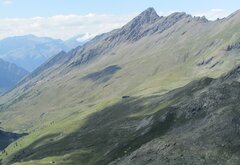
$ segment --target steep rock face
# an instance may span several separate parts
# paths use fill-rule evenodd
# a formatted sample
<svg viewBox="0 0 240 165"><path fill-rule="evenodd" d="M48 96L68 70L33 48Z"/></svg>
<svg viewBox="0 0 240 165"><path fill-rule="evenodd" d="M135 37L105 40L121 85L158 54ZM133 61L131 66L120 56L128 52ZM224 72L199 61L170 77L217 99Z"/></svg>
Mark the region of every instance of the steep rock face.
<svg viewBox="0 0 240 165"><path fill-rule="evenodd" d="M120 37L122 38L118 40L126 40L133 41L138 39L144 36L146 32L144 32L146 28L147 27L157 22L160 18L157 14L155 10L153 8L149 8L143 12L122 28L118 31L115 35L111 36L111 39L116 37L116 38Z"/></svg>
<svg viewBox="0 0 240 165"><path fill-rule="evenodd" d="M165 30L169 28L179 21L183 19L189 18L193 19L192 18L191 16L186 14L187 13L174 13L166 17L159 17L156 12L153 8L149 8L123 27L121 29L113 31L110 36L105 39L106 40L114 41L115 40L119 42L128 41L134 41L138 40L143 37L151 35L155 33L161 33Z"/></svg>

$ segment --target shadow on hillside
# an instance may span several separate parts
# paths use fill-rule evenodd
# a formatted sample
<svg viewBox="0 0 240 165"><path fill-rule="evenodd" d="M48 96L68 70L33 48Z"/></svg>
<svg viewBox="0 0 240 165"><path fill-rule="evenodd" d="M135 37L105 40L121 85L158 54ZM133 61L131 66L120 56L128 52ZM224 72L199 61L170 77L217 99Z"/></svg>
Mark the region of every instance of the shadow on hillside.
<svg viewBox="0 0 240 165"><path fill-rule="evenodd" d="M59 135L55 134L46 136L36 141L27 147L19 151L11 160L12 163L20 161L37 160L48 157L55 156L62 156L67 154L71 155L67 159L68 161L77 162L84 164L107 164L116 159L124 156L139 148L143 144L163 135L172 128L178 127L185 122L185 118L177 118L176 113L176 109L171 106L173 100L178 100L184 97L192 97L193 93L209 85L214 80L207 78L193 82L182 88L180 88L161 96L154 96L143 98L132 98L124 99L118 103L91 115L87 120L84 125L75 132L59 140L55 140ZM204 115L205 111L198 111L199 115L196 115L194 109L189 108L188 115L194 115L195 117Z"/></svg>
<svg viewBox="0 0 240 165"><path fill-rule="evenodd" d="M5 149L8 145L12 143L23 136L24 136L28 135L26 133L24 134L20 134L9 132L7 132L0 130L0 151Z"/></svg>
<svg viewBox="0 0 240 165"><path fill-rule="evenodd" d="M133 151L138 148L143 144L155 138L164 134L172 125L175 117L170 108L160 111L158 115L155 115L153 120L159 120L160 116L166 114L165 119L156 123L148 131L144 128L136 129L141 121L148 116L128 117L134 114L138 113L142 111L146 111L146 108L151 109L157 108L162 101L160 96L139 99L135 98L129 98L128 100L124 100L112 106L106 108L90 116L84 126L83 126L77 131L69 135L62 139L55 141L54 139L59 135L55 134L46 136L36 141L26 148L25 148L20 151L12 158L11 162L25 161L30 160L36 160L52 156L60 156L68 154L72 154L68 159L74 162L80 162L84 164L90 163L93 164L106 164ZM154 104L145 105L142 103L150 102L154 102ZM38 145L45 141L45 145ZM141 133L145 131L145 135Z"/></svg>

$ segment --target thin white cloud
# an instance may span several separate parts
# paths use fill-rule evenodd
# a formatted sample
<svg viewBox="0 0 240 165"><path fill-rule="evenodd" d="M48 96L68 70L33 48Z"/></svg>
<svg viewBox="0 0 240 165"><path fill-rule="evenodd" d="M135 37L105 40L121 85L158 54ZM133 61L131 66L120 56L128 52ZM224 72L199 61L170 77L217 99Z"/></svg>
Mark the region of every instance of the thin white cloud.
<svg viewBox="0 0 240 165"><path fill-rule="evenodd" d="M210 20L215 20L219 18L223 18L226 17L231 14L231 12L227 10L223 9L212 9L208 11L202 12L192 13L196 16L204 16Z"/></svg>
<svg viewBox="0 0 240 165"><path fill-rule="evenodd" d="M99 15L91 13L86 15L58 15L51 17L36 17L27 19L23 18L5 19L0 19L0 38L4 38L10 36L15 36L29 34L33 34L39 36L47 36L55 38L67 39L78 34L92 34L90 35L86 35L85 38L88 36L90 37L118 28L122 26L129 21L135 16L134 14L126 15Z"/></svg>
<svg viewBox="0 0 240 165"><path fill-rule="evenodd" d="M197 12L187 13L192 15L195 16L202 16L200 17L204 16L209 20L215 20L219 18L221 19L222 18L226 17L231 14L231 11L230 11L223 9L210 9L212 10ZM166 12L159 12L158 14L162 16L166 16L172 13L177 12L182 12L180 11L168 11Z"/></svg>
<svg viewBox="0 0 240 165"><path fill-rule="evenodd" d="M5 5L9 5L13 3L13 1L11 0L2 0L2 3Z"/></svg>
<svg viewBox="0 0 240 165"><path fill-rule="evenodd" d="M94 37L92 34L88 33L84 34L78 37L77 40L77 41L82 42L86 41Z"/></svg>
<svg viewBox="0 0 240 165"><path fill-rule="evenodd" d="M73 36L81 34L86 34L83 39L91 38L96 35L118 28L119 28L125 24L138 14L120 15L108 15L102 14L102 15L91 13L86 15L58 15L50 17L45 17L23 18L0 19L0 39L11 36L16 36L29 34L33 34L39 36L48 36L48 37L64 39L65 40ZM209 20L214 20L218 18L222 18L227 16L231 13L229 11L222 9L213 9L205 12L201 12L189 13L195 16L206 16ZM159 15L164 15L164 16L168 15L174 11L169 12L159 12Z"/></svg>

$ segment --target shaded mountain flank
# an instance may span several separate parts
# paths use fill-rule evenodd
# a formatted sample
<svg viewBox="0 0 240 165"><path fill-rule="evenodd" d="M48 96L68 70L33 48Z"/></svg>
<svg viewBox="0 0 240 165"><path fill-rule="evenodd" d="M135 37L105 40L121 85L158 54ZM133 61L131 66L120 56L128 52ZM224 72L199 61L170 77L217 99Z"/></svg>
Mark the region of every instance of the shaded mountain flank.
<svg viewBox="0 0 240 165"><path fill-rule="evenodd" d="M0 95L2 94L16 85L18 81L19 81L24 78L24 77L28 75L28 72L24 69L19 67L14 64L7 62L1 59L0 60Z"/></svg>
<svg viewBox="0 0 240 165"><path fill-rule="evenodd" d="M5 149L9 155L1 154L2 164L78 164L170 164L239 164L239 93L239 63L240 59L238 45L240 37L240 16L239 12L221 20L209 21L203 17L193 17L185 13L174 13L165 17L158 16L153 8L149 8L120 29L114 30L96 37L84 45L67 52L61 52L42 65L18 84L18 86L0 98L0 119L5 129L21 132L29 132L29 134L16 141L18 145L11 144Z"/></svg>
<svg viewBox="0 0 240 165"><path fill-rule="evenodd" d="M19 134L15 133L7 132L0 130L0 151L5 154L7 153L4 151L3 150L10 144L15 141L19 138L27 134Z"/></svg>

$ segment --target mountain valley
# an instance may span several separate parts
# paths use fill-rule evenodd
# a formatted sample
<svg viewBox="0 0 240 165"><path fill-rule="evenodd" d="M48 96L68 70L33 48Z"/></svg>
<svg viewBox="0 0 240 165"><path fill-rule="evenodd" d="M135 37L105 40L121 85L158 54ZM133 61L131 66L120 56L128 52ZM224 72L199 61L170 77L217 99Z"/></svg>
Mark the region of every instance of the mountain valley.
<svg viewBox="0 0 240 165"><path fill-rule="evenodd" d="M69 51L62 51L48 60L23 79L10 91L0 97L0 116L1 126L7 131L25 135L10 144L0 155L1 164L29 165L34 164L82 164L95 165L108 164L112 165L151 164L228 164L237 165L240 161L240 152L239 148L240 140L240 113L239 109L240 91L240 28L240 12L238 11L225 18L214 21L210 21L203 17L194 17L182 12L173 13L168 16L159 16L153 8L148 8L123 27L98 36L84 44Z"/></svg>

